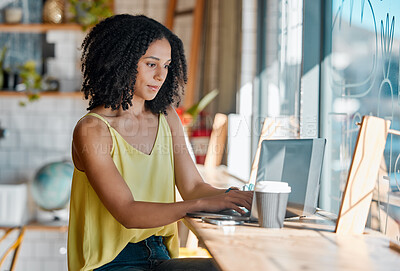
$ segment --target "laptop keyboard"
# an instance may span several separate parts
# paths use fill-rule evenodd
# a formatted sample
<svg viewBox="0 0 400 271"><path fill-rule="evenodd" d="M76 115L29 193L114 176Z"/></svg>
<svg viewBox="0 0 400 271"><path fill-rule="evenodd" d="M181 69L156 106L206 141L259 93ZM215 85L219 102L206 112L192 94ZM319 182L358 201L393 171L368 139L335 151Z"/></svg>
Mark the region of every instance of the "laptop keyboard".
<svg viewBox="0 0 400 271"><path fill-rule="evenodd" d="M250 212L246 209L243 209L247 212L246 213L242 215L242 214L233 209L227 209L217 212L222 215L235 216L244 217L248 217L250 216Z"/></svg>

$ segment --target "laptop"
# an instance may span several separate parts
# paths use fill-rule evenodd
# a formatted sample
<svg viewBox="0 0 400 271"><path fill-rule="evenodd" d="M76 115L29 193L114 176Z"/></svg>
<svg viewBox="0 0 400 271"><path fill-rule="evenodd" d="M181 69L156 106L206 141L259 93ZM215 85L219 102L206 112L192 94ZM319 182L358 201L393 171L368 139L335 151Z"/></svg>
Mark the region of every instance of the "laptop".
<svg viewBox="0 0 400 271"><path fill-rule="evenodd" d="M271 140L262 140L260 155L257 172L256 183L263 180L274 181L283 181L288 183L292 191L289 196L286 217L305 216L314 214L316 210L319 191L319 187L326 141L326 139L320 138L315 138L311 139L293 139ZM218 212L196 212L188 213L187 216L201 218L211 218L252 222L258 221L258 213L255 201L255 195L253 195L253 202L251 210L244 215L232 210L225 210Z"/></svg>

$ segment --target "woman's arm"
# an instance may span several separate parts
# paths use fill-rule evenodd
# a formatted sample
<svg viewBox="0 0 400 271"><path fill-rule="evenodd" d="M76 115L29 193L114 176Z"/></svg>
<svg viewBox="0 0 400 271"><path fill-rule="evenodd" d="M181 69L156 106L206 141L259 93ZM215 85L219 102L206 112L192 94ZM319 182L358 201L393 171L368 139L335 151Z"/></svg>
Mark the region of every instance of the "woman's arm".
<svg viewBox="0 0 400 271"><path fill-rule="evenodd" d="M112 144L112 140L107 126L101 121L96 118L88 116L78 123L74 131L73 138L73 146L74 162L77 168L85 172L91 185L106 208L114 217L118 221L127 228L151 228L166 225L176 221L182 218L189 212L202 210L215 211L228 208L233 208L239 211L241 210L237 205L247 206L248 202L245 199L235 196L233 191L219 196L174 203L154 203L135 201L129 188L123 179L115 165L110 155Z"/></svg>
<svg viewBox="0 0 400 271"><path fill-rule="evenodd" d="M183 127L177 114L172 106L167 109L167 120L170 126L173 139L174 149L175 179L176 184L181 195L184 200L196 199L206 197L224 194L227 189L219 189L214 187L207 183L205 183L197 169L197 168L190 156L185 141ZM235 196L242 194L241 191L232 191ZM249 197L245 194L244 199Z"/></svg>

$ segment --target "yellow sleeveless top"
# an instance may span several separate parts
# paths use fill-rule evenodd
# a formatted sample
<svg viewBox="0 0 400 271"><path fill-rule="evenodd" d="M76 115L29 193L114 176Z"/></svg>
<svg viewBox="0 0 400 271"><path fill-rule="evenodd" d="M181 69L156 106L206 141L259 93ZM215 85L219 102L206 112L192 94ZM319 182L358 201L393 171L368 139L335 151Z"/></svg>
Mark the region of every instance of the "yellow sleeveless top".
<svg viewBox="0 0 400 271"><path fill-rule="evenodd" d="M176 222L162 227L143 229L127 229L116 220L104 206L91 186L85 173L75 168L72 182L70 206L70 215L68 233L68 262L69 270L91 270L110 262L116 257L129 242L137 243L153 235L164 237L164 242L172 258L178 257L179 243ZM175 186L172 135L169 126L163 114L159 114L159 124L155 142L151 153L147 155L131 146L106 120L96 113L88 113L87 115L95 116L106 123L111 134L113 146L110 154L118 170L130 189L135 200L140 201L167 203L175 202Z"/></svg>

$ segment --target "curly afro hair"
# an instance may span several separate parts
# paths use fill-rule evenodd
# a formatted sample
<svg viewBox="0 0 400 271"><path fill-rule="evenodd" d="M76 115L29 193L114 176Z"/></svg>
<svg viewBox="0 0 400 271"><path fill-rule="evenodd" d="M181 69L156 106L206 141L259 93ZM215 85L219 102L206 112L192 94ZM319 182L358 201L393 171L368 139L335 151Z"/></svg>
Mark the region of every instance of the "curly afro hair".
<svg viewBox="0 0 400 271"><path fill-rule="evenodd" d="M138 61L145 53L151 43L164 38L169 41L171 48L171 61L166 79L155 98L145 102L146 107L153 113L166 113L166 108L172 104L180 105L180 96L187 81L187 68L182 41L168 29L158 22L143 15L134 15L122 14L106 18L94 27L85 38L82 44L82 70L83 76L82 91L89 102L88 111L100 105L117 110L121 105L124 111L132 105L132 100L136 78Z"/></svg>

